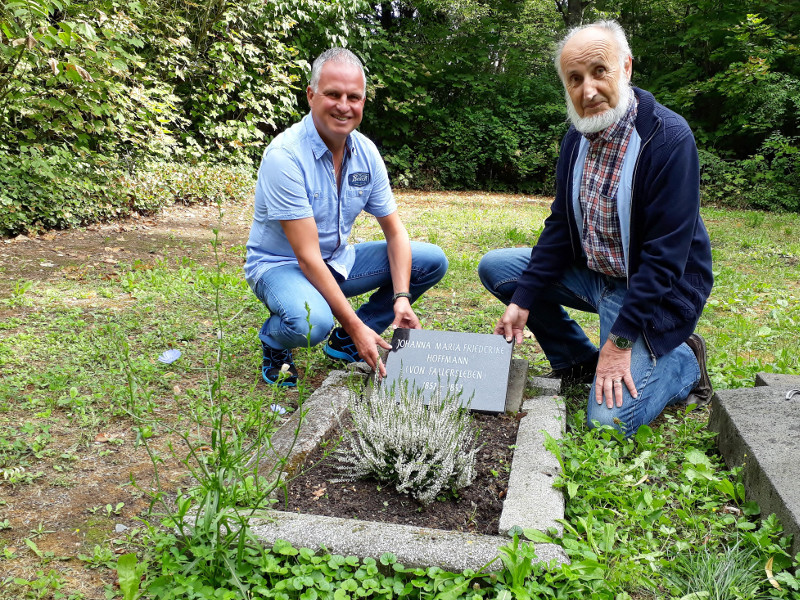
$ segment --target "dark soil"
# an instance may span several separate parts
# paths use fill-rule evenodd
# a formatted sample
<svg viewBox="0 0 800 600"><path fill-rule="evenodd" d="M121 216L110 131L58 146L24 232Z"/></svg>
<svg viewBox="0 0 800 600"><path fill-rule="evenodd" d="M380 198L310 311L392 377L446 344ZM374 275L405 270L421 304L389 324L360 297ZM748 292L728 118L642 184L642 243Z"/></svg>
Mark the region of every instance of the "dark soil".
<svg viewBox="0 0 800 600"><path fill-rule="evenodd" d="M288 492L288 505L285 510L321 515L417 526L421 527L497 535L501 510L506 492L518 426L518 421L510 415L486 415L475 413L474 418L475 427L480 430L478 441L482 446L477 454L475 479L471 485L458 491L457 496L446 500L437 500L425 507L408 495L398 493L392 484L380 483L372 478L343 483L330 483L341 476L337 468L338 460L331 452L332 443L319 448L307 458L306 465L316 465L290 482ZM331 440L338 440L340 435L336 432ZM330 456L324 457L326 450Z"/></svg>

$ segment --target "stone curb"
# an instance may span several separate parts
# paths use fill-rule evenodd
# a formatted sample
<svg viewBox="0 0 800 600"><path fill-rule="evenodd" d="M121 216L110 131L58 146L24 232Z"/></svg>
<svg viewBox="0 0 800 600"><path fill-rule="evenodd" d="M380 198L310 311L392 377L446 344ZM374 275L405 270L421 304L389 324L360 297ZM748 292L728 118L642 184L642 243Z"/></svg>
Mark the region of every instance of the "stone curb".
<svg viewBox="0 0 800 600"><path fill-rule="evenodd" d="M520 421L507 494L501 515L499 527L501 533L506 533L515 525L526 529L530 528L545 532L552 527L557 529L559 537L563 535L563 525L556 520L564 518L564 499L561 490L553 487L553 480L561 471L557 457L544 448L545 432L558 441L562 437L566 415L565 405L560 398L551 396L539 396L523 402L523 411L527 413Z"/></svg>
<svg viewBox="0 0 800 600"><path fill-rule="evenodd" d="M467 569L478 571L498 557L500 547L507 545L512 541L506 537L481 535L349 519L271 511L269 519L251 520L252 532L267 546L272 545L278 538L284 540L296 547L322 548L334 554L354 555L360 558L371 557L376 560L389 551L396 556L398 562L408 567L422 567L437 566L445 570L458 573ZM548 563L553 560L558 564L569 562L563 549L554 544L535 544L538 561ZM502 563L498 559L488 570L502 570Z"/></svg>
<svg viewBox="0 0 800 600"><path fill-rule="evenodd" d="M435 566L455 572L471 569L477 571L496 558L501 547L510 543L510 537L482 535L279 511L270 511L270 518L252 520L253 532L265 545L271 545L279 538L297 547L323 548L332 553L379 559L386 552L394 552L399 562L407 566ZM522 418L510 474L509 490L501 517L501 531L506 532L514 525L546 531L547 527L561 527L555 520L564 517L563 495L550 484L558 466L556 458L543 448L543 430L560 439L564 420L562 403L550 395L525 401L522 408L529 414ZM349 393L346 383L351 374L334 370L303 405L302 414L294 414L272 438L271 454L260 461L260 469L274 469L278 463L276 457L289 455L283 469L292 475L323 437L331 432L347 408ZM535 549L539 562L569 563L566 553L556 544L536 544ZM527 364L520 360L514 372L524 383ZM533 469L529 461L545 461ZM524 385L517 383L516 387L522 396ZM301 428L295 439L298 422ZM498 562L493 568L502 568Z"/></svg>

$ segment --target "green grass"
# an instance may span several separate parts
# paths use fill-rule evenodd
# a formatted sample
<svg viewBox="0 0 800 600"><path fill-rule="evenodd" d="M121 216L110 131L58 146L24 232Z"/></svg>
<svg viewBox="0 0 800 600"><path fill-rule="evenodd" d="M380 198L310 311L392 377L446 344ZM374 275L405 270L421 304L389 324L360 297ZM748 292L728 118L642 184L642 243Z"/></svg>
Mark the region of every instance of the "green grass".
<svg viewBox="0 0 800 600"><path fill-rule="evenodd" d="M242 246L222 239L220 268L214 267L210 248L186 243L186 253L158 259L148 255L118 266L110 278L88 270L79 278L55 277L45 281L12 281L0 303L0 485L0 523L5 524L14 498L5 492L79 487L82 464L110 465L115 452L142 453L133 442L150 440L157 459L184 459L187 445L206 444L212 431L238 431L246 442L264 430L256 415L272 402L296 410L299 393L260 386L257 330L267 313L241 278ZM558 448L565 471L558 482L568 498L564 537L527 532L532 538L561 544L573 565L556 570L530 566L532 546L510 546L501 558L505 567L496 577L404 568L386 556L385 564L312 554L283 545L234 553L242 578L273 591L263 597L324 597L338 587L366 597L434 597L520 597L679 598L728 597L688 595L735 587L734 597L800 597L779 523L746 501L738 472L721 465L702 413L672 413L631 440L623 440L608 430L585 430L583 398L570 399L570 432ZM800 373L800 302L800 216L708 209L702 211L713 242L715 286L698 328L709 344L709 369L715 388L751 387L757 371ZM515 195L398 193L401 214L412 238L442 245L451 261L446 278L414 306L426 328L490 333L504 308L481 287L475 272L481 256L489 249L533 244L548 213L548 202ZM77 569L108 570L109 548L119 545L136 552L151 598L187 597L186 589L204 590L203 571L191 569L193 556L179 553L173 531L153 526L122 540L100 539L75 550ZM0 598L91 597L63 589L68 579L53 556L36 554L20 532L9 526L0 528L0 571L16 575L0 577ZM296 355L307 382L318 381L331 367L318 348L299 350ZM535 372L549 368L534 340L527 340L514 351L531 361ZM235 503L259 494L243 479L235 500L226 496L224 479L215 481L214 494ZM381 234L373 218L361 217L353 231L355 238L378 239ZM716 576L720 561L734 550L746 558L729 561L741 579ZM597 342L597 317L575 312L575 316ZM96 435L111 430L129 432L111 444L96 445ZM181 350L181 358L169 366L156 360L169 347ZM763 567L771 556L780 590L767 582ZM678 584L688 571L711 575L684 587ZM224 350L217 388L216 376L220 323ZM126 500L119 517L132 517L133 503ZM165 494L174 496L178 482L166 482ZM43 533L34 544L41 549L50 534ZM216 406L229 410L223 424ZM231 558L223 551L215 557L223 562ZM216 586L226 578L215 570ZM240 587L231 584L232 599Z"/></svg>

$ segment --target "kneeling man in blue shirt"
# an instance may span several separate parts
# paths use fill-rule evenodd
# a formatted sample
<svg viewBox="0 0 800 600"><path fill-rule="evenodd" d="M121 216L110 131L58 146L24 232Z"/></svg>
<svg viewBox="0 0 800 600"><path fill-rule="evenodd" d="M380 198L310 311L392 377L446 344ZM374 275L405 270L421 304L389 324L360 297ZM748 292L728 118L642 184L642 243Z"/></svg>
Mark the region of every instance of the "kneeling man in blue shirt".
<svg viewBox="0 0 800 600"><path fill-rule="evenodd" d="M351 362L361 359L384 376L385 370L379 360L378 347L391 348L380 335L387 327L421 328L411 304L445 275L449 262L439 246L411 241L398 215L386 169L375 145L354 129L361 123L366 93L366 77L360 60L347 49L333 48L322 53L314 62L307 93L311 113L273 140L264 153L256 184L254 217L247 246L245 276L250 287L271 313L259 332L263 353L262 376L267 383L294 387L298 376L290 354L293 347L315 345L328 338L323 352L333 358ZM376 217L386 240L351 244L347 241L355 220L362 210ZM368 300L354 312L347 298L373 291ZM341 326L334 329L334 316Z"/></svg>

